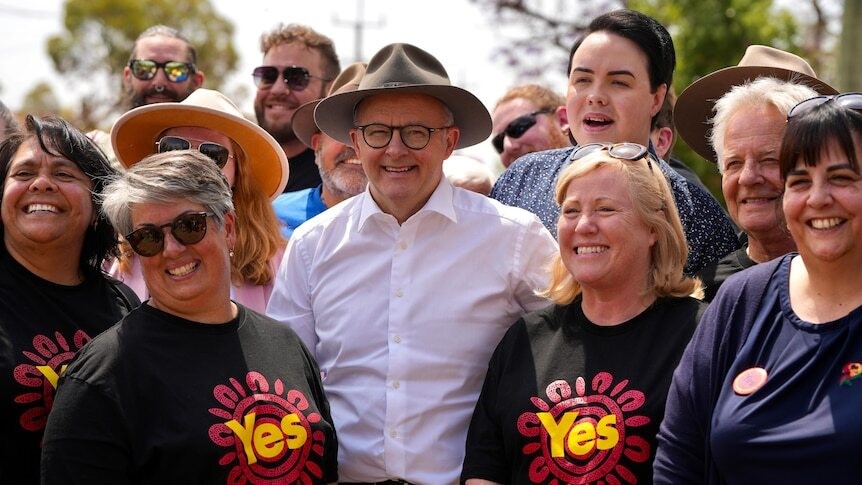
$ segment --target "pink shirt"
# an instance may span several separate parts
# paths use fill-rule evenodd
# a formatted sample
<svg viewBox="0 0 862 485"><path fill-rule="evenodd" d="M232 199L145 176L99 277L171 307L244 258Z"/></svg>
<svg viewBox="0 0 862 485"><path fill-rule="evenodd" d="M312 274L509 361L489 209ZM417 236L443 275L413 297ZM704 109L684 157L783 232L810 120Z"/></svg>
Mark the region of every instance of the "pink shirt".
<svg viewBox="0 0 862 485"><path fill-rule="evenodd" d="M266 285L256 285L247 283L237 286L232 284L230 294L232 300L260 313L264 313L274 285L275 277ZM129 263L131 268L129 272L120 272L117 260L111 264L108 273L113 277L121 281L131 288L138 296L142 302L149 298L149 293L142 275L139 256L133 253ZM269 262L275 276L284 254L284 248L280 248Z"/></svg>

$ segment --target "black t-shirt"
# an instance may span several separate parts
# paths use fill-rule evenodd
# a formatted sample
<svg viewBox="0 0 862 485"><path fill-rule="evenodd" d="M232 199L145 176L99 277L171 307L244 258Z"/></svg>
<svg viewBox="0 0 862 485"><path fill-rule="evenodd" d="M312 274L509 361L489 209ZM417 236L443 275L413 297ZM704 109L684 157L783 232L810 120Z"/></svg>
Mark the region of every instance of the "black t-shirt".
<svg viewBox="0 0 862 485"><path fill-rule="evenodd" d="M45 433L41 476L45 484L284 483L324 483L337 481L337 443L318 368L292 329L240 305L237 318L224 324L203 324L176 317L144 304L83 349L62 378L54 408Z"/></svg>
<svg viewBox="0 0 862 485"><path fill-rule="evenodd" d="M42 437L48 414L52 407L57 381L76 351L91 339L121 319L129 310L107 279L99 276L88 277L83 284L72 286L59 285L38 277L21 265L4 250L0 249L0 430L0 483L26 484L39 482L39 465Z"/></svg>
<svg viewBox="0 0 862 485"><path fill-rule="evenodd" d="M462 479L477 478L511 484L564 483L651 483L657 434L673 372L696 326L705 305L694 298L662 298L635 318L616 326L597 326L584 317L579 296L571 305L555 305L527 315L510 328L494 353L468 433Z"/></svg>
<svg viewBox="0 0 862 485"><path fill-rule="evenodd" d="M319 186L322 182L318 167L315 162L315 155L313 150L309 148L298 155L289 158L289 175L288 182L283 192L290 192Z"/></svg>
<svg viewBox="0 0 862 485"><path fill-rule="evenodd" d="M716 263L700 271L697 275L703 282L704 296L704 301L711 302L714 298L720 287L728 277L738 272L755 265L757 263L750 259L747 253L748 244L743 247L729 254Z"/></svg>

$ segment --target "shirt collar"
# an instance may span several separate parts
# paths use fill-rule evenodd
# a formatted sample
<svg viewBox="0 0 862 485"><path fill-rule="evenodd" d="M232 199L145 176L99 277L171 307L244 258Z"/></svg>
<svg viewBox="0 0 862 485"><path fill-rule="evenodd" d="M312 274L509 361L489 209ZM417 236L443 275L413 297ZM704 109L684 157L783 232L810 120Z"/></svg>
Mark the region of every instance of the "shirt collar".
<svg viewBox="0 0 862 485"><path fill-rule="evenodd" d="M445 177L441 175L441 179L431 196L424 206L415 214L410 219L424 212L436 212L454 222L458 222L454 207L454 188ZM359 230L362 231L367 221L373 217L381 217L376 214L384 214L371 195L369 186L362 195L363 199L361 205L359 224Z"/></svg>

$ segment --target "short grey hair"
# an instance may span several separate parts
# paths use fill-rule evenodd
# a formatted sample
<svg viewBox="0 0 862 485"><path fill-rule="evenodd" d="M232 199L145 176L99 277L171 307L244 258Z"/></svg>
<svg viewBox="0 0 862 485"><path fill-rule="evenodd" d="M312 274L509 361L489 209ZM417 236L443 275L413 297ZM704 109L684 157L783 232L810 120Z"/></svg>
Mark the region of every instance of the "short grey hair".
<svg viewBox="0 0 862 485"><path fill-rule="evenodd" d="M763 105L773 105L782 115L786 116L790 109L800 102L818 95L813 89L796 81L789 81L771 77L758 77L757 79L734 86L716 102L714 108L715 116L711 119L712 129L710 135L710 143L717 156L716 160L720 174L724 172L722 158L728 121L740 108Z"/></svg>
<svg viewBox="0 0 862 485"><path fill-rule="evenodd" d="M181 150L150 155L110 182L103 192L102 211L119 234L126 235L133 231L134 227L131 215L132 205L146 203L162 204L183 200L202 205L204 210L213 214L213 218L218 227L223 227L226 214L234 211L231 191L225 178L215 163L209 158L196 150Z"/></svg>

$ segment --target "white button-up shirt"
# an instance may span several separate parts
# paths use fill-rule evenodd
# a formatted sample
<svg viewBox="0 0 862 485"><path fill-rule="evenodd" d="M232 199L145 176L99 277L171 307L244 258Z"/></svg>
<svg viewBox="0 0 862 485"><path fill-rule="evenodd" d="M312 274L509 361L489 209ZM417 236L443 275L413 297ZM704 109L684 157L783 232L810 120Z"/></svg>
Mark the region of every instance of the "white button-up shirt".
<svg viewBox="0 0 862 485"><path fill-rule="evenodd" d="M535 296L533 291L546 286L548 279L545 267L558 246L535 215L451 185L443 178L425 206L400 226L394 217L381 211L367 191L332 208L300 226L292 236L266 313L293 327L319 362L339 442L339 481L366 482L400 479L419 484L457 483L463 459L467 428L493 351L507 328L526 312L546 306L548 302Z"/></svg>

